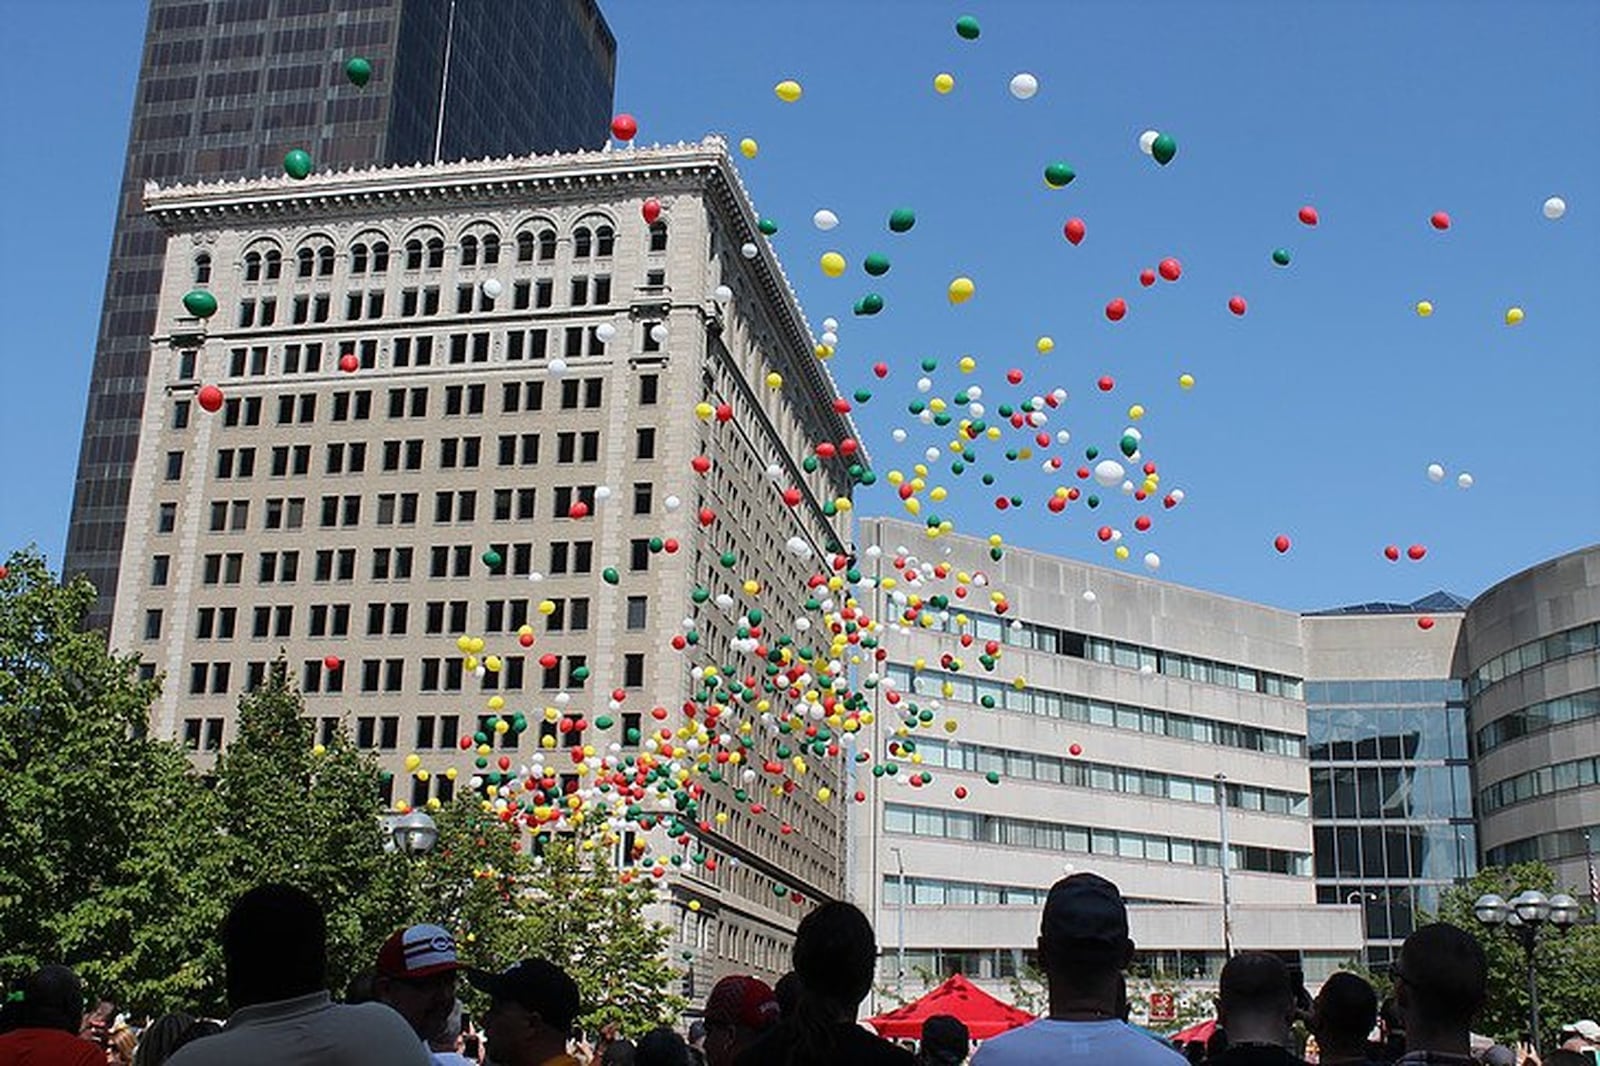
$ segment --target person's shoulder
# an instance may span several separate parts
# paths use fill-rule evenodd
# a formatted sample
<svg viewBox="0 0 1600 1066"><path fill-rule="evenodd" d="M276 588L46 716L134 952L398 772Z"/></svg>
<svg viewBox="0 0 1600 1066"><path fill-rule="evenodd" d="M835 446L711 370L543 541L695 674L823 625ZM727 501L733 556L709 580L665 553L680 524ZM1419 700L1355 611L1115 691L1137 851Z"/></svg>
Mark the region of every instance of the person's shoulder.
<svg viewBox="0 0 1600 1066"><path fill-rule="evenodd" d="M853 1024L848 1031L847 1041L851 1046L847 1049L849 1054L848 1061L866 1066L911 1066L917 1061L911 1051Z"/></svg>
<svg viewBox="0 0 1600 1066"><path fill-rule="evenodd" d="M1119 1059L1138 1066L1177 1066L1189 1062L1184 1055L1148 1033L1125 1023L1123 1031L1117 1035L1120 1042Z"/></svg>

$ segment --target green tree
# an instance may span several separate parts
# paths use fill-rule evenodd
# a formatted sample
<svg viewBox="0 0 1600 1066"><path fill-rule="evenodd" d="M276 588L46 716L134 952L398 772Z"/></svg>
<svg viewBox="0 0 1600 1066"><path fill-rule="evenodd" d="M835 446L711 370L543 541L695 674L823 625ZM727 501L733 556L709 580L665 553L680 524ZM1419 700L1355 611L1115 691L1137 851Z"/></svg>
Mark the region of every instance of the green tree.
<svg viewBox="0 0 1600 1066"><path fill-rule="evenodd" d="M1547 892L1568 891L1578 899L1587 899L1586 893L1556 886L1553 871L1543 863L1532 863L1486 868L1462 885L1447 890L1441 898L1438 918L1472 933L1483 944L1488 960L1488 1001L1473 1028L1510 1046L1527 1030L1528 1010L1525 954L1518 939L1506 930L1489 930L1474 918L1473 904L1482 894L1493 893L1508 899L1526 888ZM1542 931L1535 956L1541 1012L1541 1046L1549 1048L1561 1023L1593 1015L1600 982L1600 927L1588 920L1561 936L1552 927Z"/></svg>
<svg viewBox="0 0 1600 1066"><path fill-rule="evenodd" d="M160 684L137 679L137 658L110 655L102 634L82 628L95 591L83 578L60 585L36 551L12 555L0 580L0 982L11 984L44 962L64 962L77 968L92 992L149 1012L190 1004L208 982L195 946L212 941L219 909L208 905L205 888L215 868L214 845L207 832L215 805L178 746L146 737L149 708Z"/></svg>
<svg viewBox="0 0 1600 1066"><path fill-rule="evenodd" d="M440 835L430 854L415 861L411 910L414 921L436 923L452 931L464 960L483 969L501 969L523 956L519 940L520 912L517 900L517 878L529 873L528 859L517 845L518 833L490 813L483 811L480 800L468 794L431 812Z"/></svg>

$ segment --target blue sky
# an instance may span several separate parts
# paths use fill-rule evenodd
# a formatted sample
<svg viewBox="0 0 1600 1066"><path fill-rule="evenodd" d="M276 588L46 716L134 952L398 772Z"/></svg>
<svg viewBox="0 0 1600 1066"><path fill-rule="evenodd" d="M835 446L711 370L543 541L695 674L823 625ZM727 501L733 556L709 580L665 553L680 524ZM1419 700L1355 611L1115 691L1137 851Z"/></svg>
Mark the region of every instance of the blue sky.
<svg viewBox="0 0 1600 1066"><path fill-rule="evenodd" d="M1164 578L1300 610L1371 599L1408 600L1440 587L1470 595L1531 563L1600 539L1600 360L1593 318L1600 294L1600 6L1589 2L1092 3L677 3L601 0L620 43L617 106L639 118L641 143L695 139L710 131L758 139L760 154L740 166L814 326L829 315L842 323L832 371L846 391L873 390L857 414L881 475L950 438L908 415L922 358L938 359L931 397L979 384L992 422L997 404L1065 387L1070 397L1045 428L1070 430L1072 442L1013 464L1001 455L1018 437L979 447L979 463L957 478L941 459L928 479L951 493L935 510L964 531L1133 570L1154 550ZM144 20L143 5L127 0L0 1L7 33L0 50L0 336L5 385L0 388L0 546L37 542L59 562ZM1180 507L1140 506L1113 489L1092 513L1080 499L1058 515L1043 506L1056 485L1073 486L1087 445L1114 455L1132 403L1144 404L1144 456L1158 462L1163 490L1184 489ZM1148 127L1172 133L1180 152L1164 169L1139 152L1137 138ZM1142 289L1136 275L1168 255L1183 262L1182 279ZM864 513L903 513L884 482L857 500ZM1133 557L1119 564L1095 535L1102 524L1122 530ZM1061 159L1078 173L1069 187L1047 190L1042 168ZM891 236L883 221L897 205L917 210L915 230ZM975 280L975 298L952 307L944 290L958 274ZM1427 546L1423 562L1385 562L1385 544ZM1006 85L1025 70L1041 84L1031 101L1013 100ZM853 317L851 304L873 290L888 304L876 318ZM848 274L825 279L817 258L830 249L846 255ZM963 42L952 27L963 12L980 18L982 37ZM870 251L890 256L890 273L870 279L859 268ZM780 103L772 86L789 77L805 86L799 103ZM1084 218L1089 236L1074 248L1060 234L1067 218ZM841 226L822 234L809 221L819 207L837 212ZM1566 217L1547 222L1539 208L1553 194L1568 201ZM1124 321L1108 323L1102 308L1118 296L1130 305ZM1303 203L1320 211L1314 230L1295 219ZM998 494L1023 496L1021 509L995 510ZM948 96L931 88L941 70L957 79ZM1243 319L1225 308L1235 292L1249 300ZM1060 474L1039 470L1045 454L1064 456ZM1451 214L1448 232L1428 226L1434 211ZM1294 255L1287 269L1269 261L1278 246ZM1502 317L1514 304L1527 314L1514 329ZM1435 461L1449 472L1437 485L1424 472ZM1057 344L1045 357L1033 345L1042 334Z"/></svg>

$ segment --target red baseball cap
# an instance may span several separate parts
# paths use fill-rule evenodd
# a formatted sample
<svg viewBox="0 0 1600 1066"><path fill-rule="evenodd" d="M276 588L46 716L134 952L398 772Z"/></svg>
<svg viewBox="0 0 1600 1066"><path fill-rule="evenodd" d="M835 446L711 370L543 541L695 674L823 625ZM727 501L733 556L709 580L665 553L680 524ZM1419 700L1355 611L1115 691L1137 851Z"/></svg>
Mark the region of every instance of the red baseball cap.
<svg viewBox="0 0 1600 1066"><path fill-rule="evenodd" d="M780 1017L780 1008L773 989L761 980L751 976L733 975L723 978L714 986L706 1002L704 1013L705 1020L712 1024L734 1024L758 1031L777 1023Z"/></svg>
<svg viewBox="0 0 1600 1066"><path fill-rule="evenodd" d="M402 979L418 979L461 969L453 938L448 931L437 925L419 924L395 932L384 942L377 956L376 969L381 976Z"/></svg>

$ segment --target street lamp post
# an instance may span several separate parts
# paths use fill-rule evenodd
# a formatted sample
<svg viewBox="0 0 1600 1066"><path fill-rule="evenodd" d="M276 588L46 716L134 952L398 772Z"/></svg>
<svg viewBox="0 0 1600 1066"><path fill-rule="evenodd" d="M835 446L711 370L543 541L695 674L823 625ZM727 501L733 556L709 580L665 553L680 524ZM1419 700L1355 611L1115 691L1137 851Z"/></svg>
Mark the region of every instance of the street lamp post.
<svg viewBox="0 0 1600 1066"><path fill-rule="evenodd" d="M1226 796L1226 775L1219 772L1214 775L1219 817L1219 821L1223 940L1225 960L1232 958L1233 931L1230 874L1231 848L1229 835L1228 812Z"/></svg>
<svg viewBox="0 0 1600 1066"><path fill-rule="evenodd" d="M898 883L897 906L897 959L896 996L904 1004L905 952L905 929L904 920L906 901L906 879L902 853L900 848L894 846L891 850L897 861L897 877Z"/></svg>
<svg viewBox="0 0 1600 1066"><path fill-rule="evenodd" d="M1547 923L1563 934L1578 921L1579 905L1569 895L1559 894L1547 897L1542 891L1528 889L1508 901L1495 894L1485 894L1474 901L1475 918L1487 928L1507 928L1516 936L1524 951L1528 989L1530 1041L1538 1054L1540 1027L1535 953L1541 928Z"/></svg>
<svg viewBox="0 0 1600 1066"><path fill-rule="evenodd" d="M413 858L419 857L429 852L435 844L440 834L433 819L423 811L417 810L403 816L395 822L391 832L396 849L408 857Z"/></svg>
<svg viewBox="0 0 1600 1066"><path fill-rule="evenodd" d="M1361 962L1364 967L1369 966L1369 957L1368 946L1369 936L1367 915L1365 903L1369 901L1376 901L1381 897L1376 893L1360 890L1354 890L1346 894L1345 901L1347 905L1362 901L1361 908L1361 927L1362 931Z"/></svg>

